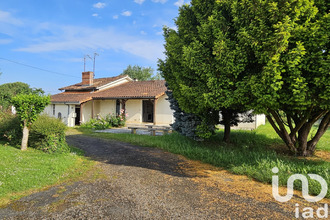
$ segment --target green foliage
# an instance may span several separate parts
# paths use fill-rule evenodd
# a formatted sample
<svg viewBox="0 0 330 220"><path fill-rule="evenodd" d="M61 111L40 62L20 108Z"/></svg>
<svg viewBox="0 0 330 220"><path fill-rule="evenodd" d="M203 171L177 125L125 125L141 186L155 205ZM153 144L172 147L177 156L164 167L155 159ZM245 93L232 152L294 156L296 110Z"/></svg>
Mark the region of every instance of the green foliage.
<svg viewBox="0 0 330 220"><path fill-rule="evenodd" d="M32 125L30 131L29 146L48 153L65 153L69 151L69 148L66 142L65 138L65 134L66 126L63 122L58 119L50 117L46 115L41 115Z"/></svg>
<svg viewBox="0 0 330 220"><path fill-rule="evenodd" d="M82 124L81 127L84 128L90 128L98 130L102 130L107 129L113 127L121 127L125 126L127 114L124 113L122 109L120 115L110 114L106 115L106 116L104 119L102 116L98 115L96 119L91 119L87 122Z"/></svg>
<svg viewBox="0 0 330 220"><path fill-rule="evenodd" d="M237 37L235 34L235 28L232 28L233 19L228 12L231 6L231 1L221 1L221 3L214 1L192 1L191 5L186 5L180 8L179 15L176 21L177 31L168 28L164 28L166 59L159 62L159 69L171 88L174 97L183 111L197 115L203 121L198 127L198 133L200 137L209 137L212 133L212 127L219 123L216 116L220 110L225 127L230 131L230 126L238 124L238 120L237 114L249 110L248 105L250 101L250 93L248 89L241 81L244 75L244 69L247 57L246 51L236 45ZM225 132L224 140L229 142L229 132ZM223 114L223 112L230 112L230 114Z"/></svg>
<svg viewBox="0 0 330 220"><path fill-rule="evenodd" d="M291 151L300 155L307 156L314 153L316 144L327 129L330 119L330 62L329 50L330 16L325 1L311 1L301 0L284 4L279 1L256 2L244 1L237 3L232 15L236 17L235 24L239 38L238 44L254 58L248 60L246 83L254 97L251 104L257 111L268 113L268 118L279 135L284 140ZM313 125L319 118L323 118L318 131L312 139L307 142L307 138ZM280 111L285 112L286 122L282 121L280 117ZM289 129L284 128L287 124Z"/></svg>
<svg viewBox="0 0 330 220"><path fill-rule="evenodd" d="M166 95L168 96L168 100L170 104L170 108L173 110L173 115L175 120L173 124L170 125L173 129L173 130L183 135L191 138L196 140L200 140L200 138L198 134L197 128L202 122L202 120L196 115L189 113L184 112L179 106L178 102L175 99L171 90L168 88L167 92L166 90ZM167 84L166 82L166 86L168 86Z"/></svg>
<svg viewBox="0 0 330 220"><path fill-rule="evenodd" d="M134 65L133 68L130 64L123 72L121 75L127 75L133 79L136 79L140 81L155 80L160 80L161 78L161 76L157 73L155 76L154 74L154 70L150 67L141 67L137 65Z"/></svg>
<svg viewBox="0 0 330 220"><path fill-rule="evenodd" d="M102 118L98 118L100 119L91 119L87 122L84 123L79 126L83 128L88 128L98 130L102 130L106 129L111 128L111 126L109 122Z"/></svg>
<svg viewBox="0 0 330 220"><path fill-rule="evenodd" d="M50 102L50 96L44 96L37 94L20 94L12 98L11 103L15 106L16 110L17 113L22 123L26 123L26 126L30 127L33 122L38 118L38 116Z"/></svg>
<svg viewBox="0 0 330 220"><path fill-rule="evenodd" d="M255 100L256 108L264 111L263 108L284 109L287 111L303 111L307 110L312 106L323 109L329 109L330 91L329 87L330 75L329 71L330 67L329 56L329 33L330 29L328 12L321 9L323 1L312 1L300 0L296 2L289 2L283 5L278 1L256 2L242 1L236 5L233 15L236 19L235 24L239 38L238 42L244 49L250 53L254 60L250 59L248 69L251 76L248 81L251 91L256 98ZM259 67L259 71L255 69L252 64Z"/></svg>
<svg viewBox="0 0 330 220"><path fill-rule="evenodd" d="M22 129L20 125L20 121L18 117L8 112L1 112L0 110L0 140L4 140L9 142L14 145L18 144L20 139L22 138Z"/></svg>
<svg viewBox="0 0 330 220"><path fill-rule="evenodd" d="M41 89L37 89L31 88L30 87L28 84L20 82L16 82L14 83L8 83L0 85L0 105L3 111L6 111L11 104L11 99L15 96L19 94L27 94L31 93L36 94L42 94L45 92Z"/></svg>

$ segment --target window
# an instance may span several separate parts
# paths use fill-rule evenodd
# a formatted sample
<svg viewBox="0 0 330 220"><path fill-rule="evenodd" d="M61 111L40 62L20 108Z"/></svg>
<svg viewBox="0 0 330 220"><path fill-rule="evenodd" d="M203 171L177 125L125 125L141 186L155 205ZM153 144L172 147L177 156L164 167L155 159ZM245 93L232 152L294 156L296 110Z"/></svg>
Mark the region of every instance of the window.
<svg viewBox="0 0 330 220"><path fill-rule="evenodd" d="M53 104L53 113L54 117L56 112L55 111L55 104Z"/></svg>
<svg viewBox="0 0 330 220"><path fill-rule="evenodd" d="M62 115L60 111L58 114L58 119L62 119Z"/></svg>

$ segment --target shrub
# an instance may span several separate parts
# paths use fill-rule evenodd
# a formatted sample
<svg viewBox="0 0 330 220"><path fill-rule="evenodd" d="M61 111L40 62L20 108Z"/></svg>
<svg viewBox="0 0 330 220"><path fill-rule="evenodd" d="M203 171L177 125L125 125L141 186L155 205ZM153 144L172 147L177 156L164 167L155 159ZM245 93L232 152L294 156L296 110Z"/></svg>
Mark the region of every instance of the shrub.
<svg viewBox="0 0 330 220"><path fill-rule="evenodd" d="M108 114L104 119L103 117L98 115L97 119L91 119L87 122L82 124L81 127L84 128L88 128L92 129L101 130L107 129L113 127L121 127L125 126L127 114L124 114L123 110L122 110L120 115Z"/></svg>
<svg viewBox="0 0 330 220"><path fill-rule="evenodd" d="M40 115L36 121L32 124L30 132L29 146L49 153L62 153L69 152L69 148L66 142L65 137L65 132L66 128L65 124L58 119L50 117L46 115Z"/></svg>
<svg viewBox="0 0 330 220"><path fill-rule="evenodd" d="M20 121L18 117L8 112L1 112L0 110L0 140L4 140L9 142L12 144L18 144L22 138L22 129L20 125Z"/></svg>
<svg viewBox="0 0 330 220"><path fill-rule="evenodd" d="M102 118L97 118L99 119L91 119L87 122L82 124L81 127L83 128L87 128L99 130L103 130L109 128L111 128L111 125L106 120Z"/></svg>

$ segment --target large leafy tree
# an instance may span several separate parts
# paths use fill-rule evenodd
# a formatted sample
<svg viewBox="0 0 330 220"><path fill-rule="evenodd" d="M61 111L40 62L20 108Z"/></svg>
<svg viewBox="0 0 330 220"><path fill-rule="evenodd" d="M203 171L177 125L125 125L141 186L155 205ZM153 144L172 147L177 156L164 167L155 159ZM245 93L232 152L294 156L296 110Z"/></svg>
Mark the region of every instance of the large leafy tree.
<svg viewBox="0 0 330 220"><path fill-rule="evenodd" d="M45 92L41 89L39 89L31 88L28 84L21 82L17 82L13 83L8 83L0 85L0 110L7 110L8 106L9 108L11 104L11 99L15 96L19 94L27 94L32 93L36 94L38 93L42 94Z"/></svg>
<svg viewBox="0 0 330 220"><path fill-rule="evenodd" d="M158 74L154 75L154 70L150 67L143 67L136 65L133 66L129 65L123 72L121 75L127 75L133 79L134 79L141 81L154 80L158 80L162 77Z"/></svg>
<svg viewBox="0 0 330 220"><path fill-rule="evenodd" d="M20 94L12 98L11 102L16 109L16 111L21 121L23 129L23 136L21 146L21 150L27 150L29 133L30 128L32 124L37 118L38 116L50 102L50 96L45 96L38 94Z"/></svg>
<svg viewBox="0 0 330 220"><path fill-rule="evenodd" d="M246 66L247 76L246 81L254 98L252 104L259 111L264 112L277 133L283 140L292 152L299 155L308 156L314 153L317 143L329 127L330 115L330 75L329 42L330 25L329 2L317 0L315 2L306 0L286 1L272 1L240 1L235 3L232 10L238 37L238 43L249 55L248 65ZM321 121L315 134L311 135L311 129L319 119Z"/></svg>
<svg viewBox="0 0 330 220"><path fill-rule="evenodd" d="M245 110L249 108L265 114L277 133L284 141L291 151L297 154L307 156L313 154L316 144L329 125L330 116L329 109L330 86L329 69L329 21L328 4L324 1L314 1L300 0L292 1L270 0L266 1L208 0L192 0L190 5L183 6L176 21L177 31L166 28L164 32L165 39L166 59L160 62L160 69L172 90L175 97L183 110L199 114L208 111L209 108L232 112ZM322 120L314 136L308 139L312 127L317 120Z"/></svg>
<svg viewBox="0 0 330 220"><path fill-rule="evenodd" d="M234 20L230 13L231 6L229 1L224 1L220 4L219 2L210 0L204 1L196 0L191 2L191 5L184 5L180 10L180 14L176 21L177 31L167 28L164 29L166 57L165 61L160 61L159 68L164 77L173 91L173 95L180 105L180 108L186 112L196 114L204 121L199 127L199 134L203 133L209 135L209 126L210 122L217 124L219 121L209 119L214 112L221 112L222 116L221 123L225 125L224 141L229 142L230 127L238 123L238 113L242 113L248 110L248 104L250 99L249 92L242 81L247 60L247 55L243 49L236 44L237 38L234 28L228 28L233 26Z"/></svg>

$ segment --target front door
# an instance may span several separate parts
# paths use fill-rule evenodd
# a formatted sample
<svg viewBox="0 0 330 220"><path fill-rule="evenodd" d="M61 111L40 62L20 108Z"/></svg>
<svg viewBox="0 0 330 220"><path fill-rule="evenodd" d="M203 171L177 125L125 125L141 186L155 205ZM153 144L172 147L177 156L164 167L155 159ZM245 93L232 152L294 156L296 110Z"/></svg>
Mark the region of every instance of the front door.
<svg viewBox="0 0 330 220"><path fill-rule="evenodd" d="M148 122L153 123L154 106L154 104L149 100L144 100L142 101L143 107L143 122Z"/></svg>
<svg viewBox="0 0 330 220"><path fill-rule="evenodd" d="M75 120L75 124L76 126L80 125L80 106L78 105L76 105L75 110L76 116Z"/></svg>

